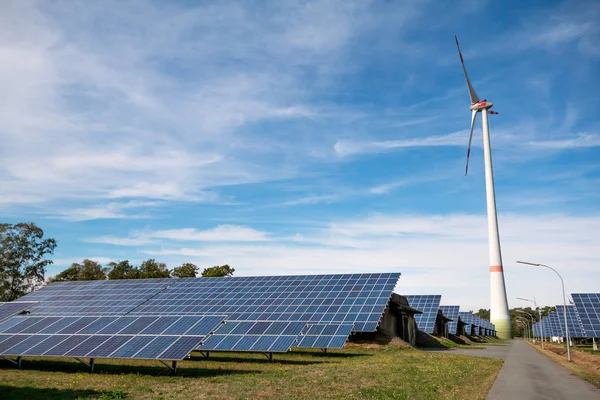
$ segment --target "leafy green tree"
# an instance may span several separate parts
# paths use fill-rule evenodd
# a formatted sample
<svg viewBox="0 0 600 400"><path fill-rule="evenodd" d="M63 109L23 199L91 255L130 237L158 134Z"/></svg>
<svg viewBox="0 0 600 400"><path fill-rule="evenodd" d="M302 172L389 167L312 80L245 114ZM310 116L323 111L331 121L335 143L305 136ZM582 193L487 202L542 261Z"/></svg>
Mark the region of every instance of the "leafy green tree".
<svg viewBox="0 0 600 400"><path fill-rule="evenodd" d="M138 268L130 264L128 260L124 260L117 262L111 262L107 264L108 275L108 279L112 280L123 279L140 279L140 272Z"/></svg>
<svg viewBox="0 0 600 400"><path fill-rule="evenodd" d="M490 310L488 309L479 309L479 311L473 315L479 316L481 318L488 320L490 319Z"/></svg>
<svg viewBox="0 0 600 400"><path fill-rule="evenodd" d="M148 259L142 263L139 269L140 273L140 278L144 279L151 278L170 278L170 272L167 268L166 263L159 263L154 260L156 259Z"/></svg>
<svg viewBox="0 0 600 400"><path fill-rule="evenodd" d="M43 283L46 267L53 262L45 257L52 254L57 244L55 238L44 238L44 231L34 223L24 223L10 224L2 223L0 227L0 301L12 301L30 292Z"/></svg>
<svg viewBox="0 0 600 400"><path fill-rule="evenodd" d="M107 279L106 272L98 262L88 259L84 259L82 263L72 263L71 266L54 277L49 280L52 281L73 281L96 280L103 280Z"/></svg>
<svg viewBox="0 0 600 400"><path fill-rule="evenodd" d="M204 277L228 277L232 276L235 270L235 269L230 267L229 265L225 264L226 265L219 266L215 266L208 268L206 268L202 271L201 276Z"/></svg>
<svg viewBox="0 0 600 400"><path fill-rule="evenodd" d="M181 278L192 278L196 277L199 270L199 268L195 265L191 263L185 263L180 266L175 268L174 268L171 275L174 277Z"/></svg>

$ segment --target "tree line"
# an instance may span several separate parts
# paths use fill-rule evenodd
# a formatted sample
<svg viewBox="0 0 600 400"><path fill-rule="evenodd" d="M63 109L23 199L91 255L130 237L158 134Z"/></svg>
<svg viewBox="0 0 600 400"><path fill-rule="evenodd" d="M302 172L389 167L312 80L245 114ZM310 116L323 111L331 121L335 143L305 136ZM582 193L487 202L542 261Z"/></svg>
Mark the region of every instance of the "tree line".
<svg viewBox="0 0 600 400"><path fill-rule="evenodd" d="M134 266L127 260L115 262L109 262L105 268L99 263L93 260L85 259L80 263L72 263L71 267L66 269L55 276L50 278L48 282L69 281L95 280L140 279L172 278L190 278L197 277L199 269L197 266L191 263L185 263L170 270L165 263L159 262L152 258L143 262L138 266ZM200 275L203 277L215 277L232 276L235 270L228 265L205 268Z"/></svg>
<svg viewBox="0 0 600 400"><path fill-rule="evenodd" d="M53 238L44 238L44 231L34 223L20 223L14 224L0 223L0 301L12 301L34 290L44 283L47 266L54 263L49 257L53 254L58 242ZM115 262L109 262L105 267L93 260L85 259L80 263L74 263L68 268L47 280L49 282L66 281L120 279L146 279L175 277L180 278L196 277L199 271L198 267L191 263L185 263L170 270L165 263L158 262L154 259L145 260L138 266L133 265L127 260ZM235 269L226 264L206 268L199 274L203 277L217 277L232 276Z"/></svg>

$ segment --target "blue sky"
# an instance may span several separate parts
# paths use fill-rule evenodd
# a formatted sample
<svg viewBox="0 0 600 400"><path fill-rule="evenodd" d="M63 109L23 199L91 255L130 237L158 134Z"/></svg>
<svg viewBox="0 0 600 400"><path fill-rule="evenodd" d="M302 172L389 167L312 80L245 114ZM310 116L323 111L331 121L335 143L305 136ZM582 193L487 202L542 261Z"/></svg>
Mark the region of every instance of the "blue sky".
<svg viewBox="0 0 600 400"><path fill-rule="evenodd" d="M49 276L82 259L140 261L153 257L173 267L187 261L203 267L229 263L239 275L396 271L403 272L398 291L404 294L442 294L443 304L460 304L465 310L489 306L489 276L481 129L475 131L469 177L463 175L470 117L469 100L453 38L457 33L471 78L479 96L493 102L499 114L490 118L501 239L510 306L524 305L514 297L536 295L539 301L554 304L561 300L558 280L547 271L515 265L517 258L551 264L563 272L569 293L600 290L600 119L600 4L594 1L459 2L343 1L93 2L16 2L0 4L0 83L5 94L0 97L0 213L6 222L34 221L59 242Z"/></svg>

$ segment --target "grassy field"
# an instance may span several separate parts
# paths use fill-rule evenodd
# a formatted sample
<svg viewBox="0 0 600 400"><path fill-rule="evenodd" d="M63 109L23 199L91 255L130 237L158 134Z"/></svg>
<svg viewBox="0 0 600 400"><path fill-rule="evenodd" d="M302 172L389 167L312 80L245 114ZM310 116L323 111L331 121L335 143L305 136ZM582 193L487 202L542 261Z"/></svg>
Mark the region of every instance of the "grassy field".
<svg viewBox="0 0 600 400"><path fill-rule="evenodd" d="M426 352L397 344L383 346L352 346L325 354L315 351L295 351L285 354L276 354L273 364L260 354L234 353L216 353L207 360L194 353L192 360L180 362L177 376L171 376L166 368L153 361L97 360L95 373L89 374L82 365L71 359L24 359L23 369L18 370L6 361L0 361L0 396L3 400L14 399L83 399L90 398L105 399L255 399L259 398L276 399L463 399L485 399L503 361L468 356Z"/></svg>

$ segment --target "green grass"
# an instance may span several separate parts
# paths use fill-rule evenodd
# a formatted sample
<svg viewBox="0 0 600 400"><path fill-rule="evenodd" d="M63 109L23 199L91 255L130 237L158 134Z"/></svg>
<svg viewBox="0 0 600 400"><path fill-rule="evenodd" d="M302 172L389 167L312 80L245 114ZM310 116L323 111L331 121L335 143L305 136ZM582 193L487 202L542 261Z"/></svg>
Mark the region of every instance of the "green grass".
<svg viewBox="0 0 600 400"><path fill-rule="evenodd" d="M485 399L503 361L462 355L431 353L391 344L370 349L354 346L325 354L315 351L298 351L275 355L275 362L271 363L262 354L232 353L213 353L207 361L194 353L192 360L180 362L177 376L168 375L168 370L157 362L137 360L96 360L96 373L87 373L82 365L71 359L24 359L21 371L4 361L0 362L0 396L3 400L14 399L139 399L255 399L259 398L282 399L292 398L299 399Z"/></svg>

